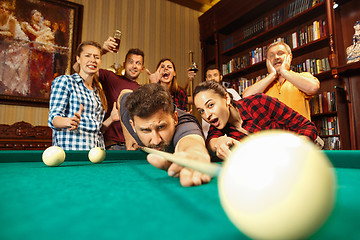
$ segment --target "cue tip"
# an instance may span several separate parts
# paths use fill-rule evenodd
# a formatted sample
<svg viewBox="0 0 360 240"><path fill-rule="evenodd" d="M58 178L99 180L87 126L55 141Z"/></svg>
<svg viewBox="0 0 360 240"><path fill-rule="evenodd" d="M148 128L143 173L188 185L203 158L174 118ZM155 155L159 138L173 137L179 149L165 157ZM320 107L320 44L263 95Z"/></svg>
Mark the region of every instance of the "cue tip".
<svg viewBox="0 0 360 240"><path fill-rule="evenodd" d="M207 163L198 161L194 161L187 159L183 157L176 156L172 154L154 149L146 147L143 147L139 146L139 149L150 154L154 154L164 158L165 159L172 162L177 164L200 172L212 176L210 177L218 176L220 173L221 169L221 165L214 163Z"/></svg>

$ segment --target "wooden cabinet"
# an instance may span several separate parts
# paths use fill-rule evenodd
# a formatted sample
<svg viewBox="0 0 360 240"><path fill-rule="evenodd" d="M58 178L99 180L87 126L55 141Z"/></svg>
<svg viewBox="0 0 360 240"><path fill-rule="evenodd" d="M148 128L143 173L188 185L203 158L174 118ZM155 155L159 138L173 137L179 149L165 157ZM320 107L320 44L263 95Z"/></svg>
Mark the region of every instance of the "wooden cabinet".
<svg viewBox="0 0 360 240"><path fill-rule="evenodd" d="M359 1L353 0L343 0L335 1L340 5L334 10L332 0L268 0L250 1L222 0L207 12L199 16L203 74L208 66L215 65L222 71L225 81L229 82L240 94L245 87L266 76L267 72L265 57L267 46L275 41L281 40L289 44L292 49L293 56L292 67L295 71L310 71L321 81L321 88L319 94L329 94L334 97L336 105L335 109L320 113L312 114L313 122L326 121L337 127L337 132L323 133L320 135L326 139L339 138L341 149L359 149L358 136L351 136L351 121L360 120L351 118L359 115L353 114L355 108L360 109L359 105L349 105L349 88L346 84L353 86L359 83L353 75L350 80L345 70L339 73L339 66L346 66L346 47L352 44L353 26L356 20L360 20L359 14L360 12ZM359 93L353 92L353 98L359 99ZM337 123L330 123L334 118ZM352 104L356 102L352 99Z"/></svg>
<svg viewBox="0 0 360 240"><path fill-rule="evenodd" d="M348 113L348 126L350 137L349 149L356 150L360 150L360 90L360 62L344 65L338 68L339 79L344 83L345 91L344 89L345 95L345 101L347 105Z"/></svg>
<svg viewBox="0 0 360 240"><path fill-rule="evenodd" d="M332 69L333 75L337 80L343 84L343 90L341 90L343 97L344 105L343 107L348 111L342 110L344 111L338 114L343 118L347 117L348 119L347 125L342 127L348 130L349 135L348 144L344 146L344 149L360 150L360 62L351 63L347 64L346 57L347 59L346 49L353 44L354 26L355 22L360 20L360 1L356 0L336 0L336 2L339 6L334 10L334 16L333 20L334 26L334 38L335 44L337 65Z"/></svg>
<svg viewBox="0 0 360 240"><path fill-rule="evenodd" d="M21 121L22 122L17 122L11 125L0 124L0 150L43 150L52 145L52 130L47 126L33 126L27 122Z"/></svg>

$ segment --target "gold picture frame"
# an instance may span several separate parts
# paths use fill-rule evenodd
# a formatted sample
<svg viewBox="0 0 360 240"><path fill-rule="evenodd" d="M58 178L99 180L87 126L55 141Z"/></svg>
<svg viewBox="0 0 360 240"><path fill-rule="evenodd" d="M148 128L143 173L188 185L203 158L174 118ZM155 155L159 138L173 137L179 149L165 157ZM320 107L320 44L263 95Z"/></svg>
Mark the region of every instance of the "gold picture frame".
<svg viewBox="0 0 360 240"><path fill-rule="evenodd" d="M81 42L81 38L83 11L82 5L66 1L58 0L0 0L1 8L0 17L9 18L6 22L0 29L0 103L5 104L28 105L33 106L48 107L52 80L60 75L71 73L71 67L75 60L73 56L76 50L77 45Z"/></svg>

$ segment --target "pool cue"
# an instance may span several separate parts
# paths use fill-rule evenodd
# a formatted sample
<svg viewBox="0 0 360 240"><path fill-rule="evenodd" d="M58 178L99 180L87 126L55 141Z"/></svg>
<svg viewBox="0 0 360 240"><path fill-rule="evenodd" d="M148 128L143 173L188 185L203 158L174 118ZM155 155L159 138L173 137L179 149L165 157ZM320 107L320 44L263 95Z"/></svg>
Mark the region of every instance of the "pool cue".
<svg viewBox="0 0 360 240"><path fill-rule="evenodd" d="M142 150L145 152L163 157L167 160L177 164L200 172L212 176L210 177L218 176L220 173L222 168L220 164L212 163L207 163L194 160L190 160L183 157L176 156L172 154L154 149L149 148L145 147L140 147L138 148Z"/></svg>

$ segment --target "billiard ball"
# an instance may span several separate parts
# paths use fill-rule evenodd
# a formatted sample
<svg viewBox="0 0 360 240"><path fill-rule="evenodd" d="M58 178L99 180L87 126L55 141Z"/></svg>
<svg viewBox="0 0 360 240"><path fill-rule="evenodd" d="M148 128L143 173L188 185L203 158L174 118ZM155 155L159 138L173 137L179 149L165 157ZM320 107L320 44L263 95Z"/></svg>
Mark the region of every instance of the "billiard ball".
<svg viewBox="0 0 360 240"><path fill-rule="evenodd" d="M314 233L328 218L333 208L336 196L336 181L334 171L330 162L324 153L318 149L316 145L303 137L288 132L277 130L272 130L253 134L244 139L225 162L219 177L218 186L221 203L225 212L236 227L251 238L260 239L305 239Z"/></svg>
<svg viewBox="0 0 360 240"><path fill-rule="evenodd" d="M100 147L96 147L92 148L89 152L88 155L89 160L94 163L100 163L104 160L106 156L106 152Z"/></svg>
<svg viewBox="0 0 360 240"><path fill-rule="evenodd" d="M48 166L55 167L59 166L64 162L66 155L64 151L61 147L56 146L52 146L50 147L49 147L43 152L42 157L43 162Z"/></svg>

